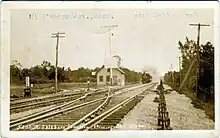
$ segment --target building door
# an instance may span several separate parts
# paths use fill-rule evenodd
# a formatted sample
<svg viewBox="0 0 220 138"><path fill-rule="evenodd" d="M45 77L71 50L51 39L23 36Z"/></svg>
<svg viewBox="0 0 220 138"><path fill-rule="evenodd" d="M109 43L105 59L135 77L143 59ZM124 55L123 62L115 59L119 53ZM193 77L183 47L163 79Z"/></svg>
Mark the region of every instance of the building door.
<svg viewBox="0 0 220 138"><path fill-rule="evenodd" d="M117 85L117 76L113 76L113 84L116 85Z"/></svg>

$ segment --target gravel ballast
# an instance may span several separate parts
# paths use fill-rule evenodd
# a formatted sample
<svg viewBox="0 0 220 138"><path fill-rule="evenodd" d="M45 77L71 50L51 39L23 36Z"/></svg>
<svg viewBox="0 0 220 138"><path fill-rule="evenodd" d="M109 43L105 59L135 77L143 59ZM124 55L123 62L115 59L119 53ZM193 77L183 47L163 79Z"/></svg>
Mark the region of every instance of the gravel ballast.
<svg viewBox="0 0 220 138"><path fill-rule="evenodd" d="M158 103L153 102L153 100L156 96L156 93L154 92L149 92L149 94L139 103L134 107L134 109L129 112L121 121L113 130L151 130L156 129L157 126L156 125L157 109Z"/></svg>
<svg viewBox="0 0 220 138"><path fill-rule="evenodd" d="M171 121L171 127L176 130L199 130L197 129L205 130L214 129L214 122L206 116L205 111L195 108L191 103L191 99L182 94L182 95L175 91L172 91L171 94L165 94L167 105L168 110ZM164 88L170 88L169 86L165 85Z"/></svg>
<svg viewBox="0 0 220 138"><path fill-rule="evenodd" d="M169 112L169 116L171 120L171 127L175 130L205 130L214 129L214 122L210 119L207 118L204 111L200 109L195 108L191 103L191 100L187 97L178 93L175 91L171 91L171 93L167 94L165 94L165 97L167 105L167 111ZM149 92L141 102L137 104L138 105L126 115L121 121L113 130L156 130L157 128L157 117L158 103L154 102L153 101L156 96L157 96L155 92ZM171 89L168 85L164 85L165 90L167 89Z"/></svg>

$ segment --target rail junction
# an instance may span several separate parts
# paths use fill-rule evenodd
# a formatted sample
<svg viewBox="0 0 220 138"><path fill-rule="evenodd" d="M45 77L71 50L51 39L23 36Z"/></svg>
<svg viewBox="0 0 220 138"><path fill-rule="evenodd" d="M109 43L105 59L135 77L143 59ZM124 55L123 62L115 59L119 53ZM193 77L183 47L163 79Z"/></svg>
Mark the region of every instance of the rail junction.
<svg viewBox="0 0 220 138"><path fill-rule="evenodd" d="M101 89L91 90L86 92L72 93L46 98L38 99L31 103L26 100L23 102L17 102L11 103L11 114L15 111L22 111L27 110L31 108L37 108L42 106L46 106L51 104L55 104L55 106L49 109L26 116L18 119L10 120L10 130L15 131L73 131L81 131L86 130L90 131L105 130L111 130L111 128L115 127L126 114L134 108L136 104L140 102L158 83L149 83L147 84L138 84L130 85L122 87L116 87L109 89Z"/></svg>

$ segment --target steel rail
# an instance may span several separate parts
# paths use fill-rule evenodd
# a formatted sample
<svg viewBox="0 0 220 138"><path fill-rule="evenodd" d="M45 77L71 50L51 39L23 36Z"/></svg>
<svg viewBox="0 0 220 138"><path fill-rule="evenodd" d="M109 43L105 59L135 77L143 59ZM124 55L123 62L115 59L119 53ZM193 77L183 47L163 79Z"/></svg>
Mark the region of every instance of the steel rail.
<svg viewBox="0 0 220 138"><path fill-rule="evenodd" d="M71 93L67 92L72 90L67 90L66 94L65 91L63 94L62 92L58 94L56 94L52 95L54 94L50 95L52 94L48 95L50 94L41 97L37 97L26 99L22 99L16 100L11 102L10 105L11 106L18 104L24 104L30 102L37 101L35 102L44 100L58 97L62 96L63 97L67 95L69 96L70 94L70 96L73 95L83 94L85 93L81 91L77 93Z"/></svg>
<svg viewBox="0 0 220 138"><path fill-rule="evenodd" d="M29 123L28 119L29 120L33 121L34 116L35 117L37 118L41 115L43 115L50 112L54 111L58 109L60 109L66 106L67 107L71 105L80 100L84 99L91 94L97 94L95 93L105 92L109 90L104 89L99 91L97 89L96 92L90 91L92 92L87 93L83 96L73 101L68 102L58 106L51 108L51 109L36 113L29 116L27 116L23 118L14 120L10 122L10 129L22 124L23 123ZM100 100L98 99L97 99L98 101ZM102 99L104 98L99 98Z"/></svg>
<svg viewBox="0 0 220 138"><path fill-rule="evenodd" d="M56 107L51 108L51 109L36 113L31 115L32 116L27 116L23 118L19 119L17 119L13 121L10 122L10 125L12 125L19 122L32 118L36 116L37 116L50 112L65 106L69 104L72 104L80 100L81 98L81 97L77 99L76 100L65 103Z"/></svg>
<svg viewBox="0 0 220 138"><path fill-rule="evenodd" d="M142 92L143 93L146 91L148 91L154 87L157 83L153 84L151 85L153 86L151 86L147 89L139 93L134 96L127 99L117 105L105 112L100 115L96 118L95 118L86 124L84 125L86 126L82 127L83 128L78 130L82 130L90 130L88 129L94 126L109 116L122 108L135 99L136 97L141 96L142 96Z"/></svg>
<svg viewBox="0 0 220 138"><path fill-rule="evenodd" d="M10 122L10 129L12 129L20 125L22 125L34 122L35 121L46 118L56 115L61 114L61 113L69 111L73 109L82 107L86 105L98 102L102 100L104 100L105 97L98 99L85 103L72 107L68 108L62 109L61 108L67 107L82 99L85 99L89 94L93 94L96 92L89 92L91 93L87 93L83 96L73 101L68 102L58 106L50 109L48 110L33 114L29 116L27 116L23 118L15 120ZM130 86L132 88L128 88L129 86L127 86L124 88L119 88L113 90L115 91L123 89L127 89L125 91L131 91L131 90L146 86L146 84L144 85L139 85L135 87ZM120 92L115 94L109 95L108 93L108 96L103 104L102 104L103 105L108 102L109 99L113 96L123 93L124 91L122 91ZM58 109L61 111L54 112L53 111L57 110ZM103 92L107 91L105 90L101 91ZM51 112L52 112L54 113L48 114ZM94 110L93 114L95 112ZM101 107L101 105L100 106L98 107ZM98 91L97 93L99 93Z"/></svg>
<svg viewBox="0 0 220 138"><path fill-rule="evenodd" d="M157 83L153 84L148 88L149 89L144 90L129 98L120 103L112 108L105 112L93 119L88 122L89 123L83 124L85 125L77 130L87 130L95 125L105 118L117 111L133 100L138 96L145 92L145 91L153 88Z"/></svg>
<svg viewBox="0 0 220 138"><path fill-rule="evenodd" d="M104 102L94 110L82 118L71 125L69 126L65 129L64 128L64 132L65 130L69 130L74 126L78 125L83 122L83 121L89 117L93 114L95 113L108 102L109 98L109 92L108 95Z"/></svg>
<svg viewBox="0 0 220 138"><path fill-rule="evenodd" d="M29 107L33 106L40 105L48 103L51 103L64 100L71 99L78 96L75 96L77 95L74 96L62 97L54 99L43 101L42 102L38 102L27 104L22 105L18 106L11 107L10 110L14 110L22 108Z"/></svg>
<svg viewBox="0 0 220 138"><path fill-rule="evenodd" d="M97 112L107 103L107 99L108 100L112 97L119 94L123 93L125 91L121 91L123 92L116 93L109 96L108 94L108 97L101 105L91 112L76 122L64 129L63 131L74 130L79 130L84 129L86 125L82 123L84 122L83 121L87 119L89 117L94 119L93 119L88 122L89 124L89 122L99 117L99 116L95 118L94 118L94 115L95 117L98 113ZM153 84L143 84L145 85L141 85L134 87L130 88L130 90L128 87L126 91L125 89L126 92L131 91L135 89L141 88L149 85L155 85ZM132 97L128 98L128 99L123 102L125 102L132 99ZM141 92L135 95L134 97L139 94L144 92L142 90ZM120 104L117 105L120 106Z"/></svg>
<svg viewBox="0 0 220 138"><path fill-rule="evenodd" d="M91 101L78 105L72 107L61 109L61 107L56 107L52 109L50 109L50 111L46 111L44 112L49 114L39 113L38 113L34 115L29 116L25 118L20 119L22 120L17 120L13 122L12 126L10 122L10 129L12 129L20 125L23 125L34 122L35 121L39 121L39 120L54 116L60 114L61 114L68 111L78 108L85 106L89 104L97 103L98 102L104 99L106 97L102 98ZM61 110L57 111L54 110L59 109ZM54 112L51 111L55 111L56 112ZM52 113L51 113L49 112L53 112ZM41 115L43 116L40 116Z"/></svg>
<svg viewBox="0 0 220 138"><path fill-rule="evenodd" d="M54 103L54 102L58 103L63 101L64 100L70 100L74 98L75 97L81 96L79 95L82 94L86 94L78 99L82 100L80 99L85 99L86 96L90 96L92 94L97 94L109 91L106 89L101 90L97 89L98 90L91 91L87 93L74 94L74 96L62 97L54 99L42 101L43 102L37 102L33 103L25 104L18 106L11 107L10 110L12 112L16 110L18 110L22 108L22 109L25 108L25 109L27 108L31 108L33 106L39 106L50 103ZM72 93L71 95L73 95Z"/></svg>

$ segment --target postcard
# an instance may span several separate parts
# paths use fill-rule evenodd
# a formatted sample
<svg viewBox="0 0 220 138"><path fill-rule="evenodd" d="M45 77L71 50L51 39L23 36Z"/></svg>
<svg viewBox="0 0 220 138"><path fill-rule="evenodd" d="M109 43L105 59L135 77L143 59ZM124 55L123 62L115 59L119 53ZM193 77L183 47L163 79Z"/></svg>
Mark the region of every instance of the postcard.
<svg viewBox="0 0 220 138"><path fill-rule="evenodd" d="M219 123L219 14L218 2L162 2L147 1L143 2L3 2L1 6L1 79L0 83L1 89L1 137L80 137L121 137L125 138L132 137L153 137L157 138L172 137L214 138L220 136Z"/></svg>

